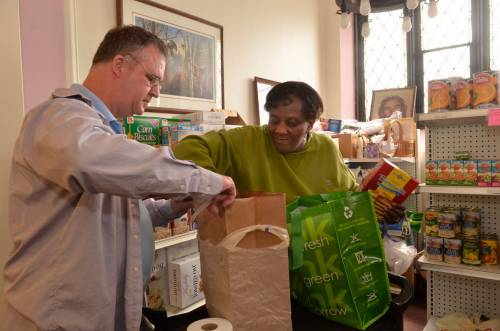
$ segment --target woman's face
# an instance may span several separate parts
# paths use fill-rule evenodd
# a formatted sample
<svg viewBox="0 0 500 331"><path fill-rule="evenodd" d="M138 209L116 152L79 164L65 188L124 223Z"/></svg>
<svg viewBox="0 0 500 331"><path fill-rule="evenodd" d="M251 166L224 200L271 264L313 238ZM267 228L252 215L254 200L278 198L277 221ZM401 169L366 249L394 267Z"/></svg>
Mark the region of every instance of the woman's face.
<svg viewBox="0 0 500 331"><path fill-rule="evenodd" d="M269 113L270 116L268 124L268 129L274 145L278 151L284 154L301 151L305 146L307 134L312 127L312 123L308 122L305 118L301 110L302 106L301 100L294 96L290 97L291 102L287 104L282 104L272 109Z"/></svg>
<svg viewBox="0 0 500 331"><path fill-rule="evenodd" d="M380 115L380 117L384 118L389 117L396 111L400 111L401 113L401 107L402 109L400 102L396 99L387 99L383 104L382 109Z"/></svg>

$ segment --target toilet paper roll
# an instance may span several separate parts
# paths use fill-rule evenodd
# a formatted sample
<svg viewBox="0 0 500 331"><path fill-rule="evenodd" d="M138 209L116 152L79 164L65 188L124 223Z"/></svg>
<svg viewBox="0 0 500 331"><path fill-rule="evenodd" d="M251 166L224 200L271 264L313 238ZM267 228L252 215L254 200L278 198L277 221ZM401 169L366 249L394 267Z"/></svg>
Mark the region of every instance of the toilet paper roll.
<svg viewBox="0 0 500 331"><path fill-rule="evenodd" d="M221 318L207 318L196 321L192 323L188 326L187 331L233 331L232 324L228 320Z"/></svg>

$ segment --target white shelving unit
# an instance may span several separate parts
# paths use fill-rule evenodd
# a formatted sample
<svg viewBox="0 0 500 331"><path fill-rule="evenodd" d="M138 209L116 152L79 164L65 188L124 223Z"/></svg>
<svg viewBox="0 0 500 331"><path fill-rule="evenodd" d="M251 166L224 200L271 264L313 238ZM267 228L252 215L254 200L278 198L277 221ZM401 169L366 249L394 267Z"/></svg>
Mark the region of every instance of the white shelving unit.
<svg viewBox="0 0 500 331"><path fill-rule="evenodd" d="M486 124L488 115L489 109L466 109L464 110L459 110L453 111L432 113L418 114L417 117L417 125L421 128L437 126L451 126L455 125L472 124Z"/></svg>
<svg viewBox="0 0 500 331"><path fill-rule="evenodd" d="M500 281L500 265L486 265L474 266L462 264L456 265L442 262L434 261L429 261L425 256L421 256L418 260L422 269L451 274L462 276L473 277L481 279Z"/></svg>
<svg viewBox="0 0 500 331"><path fill-rule="evenodd" d="M485 187L463 186L445 186L427 185L423 184L418 187L418 193L425 193L448 194L455 194L478 195L500 195L500 188L494 187Z"/></svg>
<svg viewBox="0 0 500 331"><path fill-rule="evenodd" d="M188 232L158 240L155 241L155 250L166 249L175 245L192 240L197 238L197 230L193 230ZM174 306L169 305L165 305L164 308L168 317L182 314L187 313L195 309L205 305L205 299L199 300L201 301L196 302L189 306L182 309Z"/></svg>
<svg viewBox="0 0 500 331"><path fill-rule="evenodd" d="M421 268L428 271L427 282L427 312L428 318L439 317L450 312L480 313L491 317L500 316L500 266L482 266L455 265L427 260L424 256L418 260ZM453 159L456 151L470 151L472 159L500 159L500 127L487 127L488 109L469 109L442 113L418 114L417 119L418 127L425 128L425 160L433 160ZM442 186L420 185L418 191L424 198L424 207L435 206L470 207L479 207L481 211L481 233L495 233L500 237L500 188L463 186ZM418 162L425 163L424 159Z"/></svg>
<svg viewBox="0 0 500 331"><path fill-rule="evenodd" d="M164 307L166 311L167 317L170 317L191 312L191 311L196 309L205 305L205 299L203 299L197 302L196 302L189 306L182 309L181 309L177 307L168 305Z"/></svg>
<svg viewBox="0 0 500 331"><path fill-rule="evenodd" d="M158 240L155 241L155 250L161 249L166 247L171 246L187 241L194 239L196 239L197 235L197 230L193 230L188 232L170 237Z"/></svg>

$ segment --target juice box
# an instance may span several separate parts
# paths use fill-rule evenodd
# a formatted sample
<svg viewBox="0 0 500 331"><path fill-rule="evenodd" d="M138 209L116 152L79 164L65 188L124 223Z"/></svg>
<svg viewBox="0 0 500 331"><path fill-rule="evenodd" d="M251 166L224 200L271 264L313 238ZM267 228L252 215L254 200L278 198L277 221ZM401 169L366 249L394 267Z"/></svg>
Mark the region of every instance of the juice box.
<svg viewBox="0 0 500 331"><path fill-rule="evenodd" d="M464 177L465 179L464 170L464 165L462 160L451 160L450 169L450 176L449 185L463 185Z"/></svg>
<svg viewBox="0 0 500 331"><path fill-rule="evenodd" d="M492 160L492 165L491 169L492 173L492 186L496 187L500 187L500 160Z"/></svg>
<svg viewBox="0 0 500 331"><path fill-rule="evenodd" d="M463 185L468 186L476 186L477 184L477 160L467 160L462 162L464 162L464 163L465 179L464 177Z"/></svg>
<svg viewBox="0 0 500 331"><path fill-rule="evenodd" d="M490 160L478 160L477 179L477 185L480 186L485 187L492 186L492 161Z"/></svg>
<svg viewBox="0 0 500 331"><path fill-rule="evenodd" d="M134 115L125 119L124 123L125 133L129 139L133 139L139 142L147 144L153 146L158 146L161 144L160 133L160 122L161 118L154 117L142 116Z"/></svg>
<svg viewBox="0 0 500 331"><path fill-rule="evenodd" d="M451 170L450 172L451 165L451 161L449 160L439 160L438 163L438 177L437 184L440 185L450 185L450 180Z"/></svg>
<svg viewBox="0 0 500 331"><path fill-rule="evenodd" d="M428 160L426 161L425 172L425 180L426 184L430 185L434 185L437 184L438 178L438 165L437 161L432 160Z"/></svg>

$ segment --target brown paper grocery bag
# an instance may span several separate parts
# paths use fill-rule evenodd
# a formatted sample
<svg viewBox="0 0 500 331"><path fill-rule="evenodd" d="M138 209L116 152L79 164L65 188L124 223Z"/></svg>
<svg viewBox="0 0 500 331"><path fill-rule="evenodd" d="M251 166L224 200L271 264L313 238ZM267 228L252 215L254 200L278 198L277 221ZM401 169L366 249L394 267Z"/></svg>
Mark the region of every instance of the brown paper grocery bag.
<svg viewBox="0 0 500 331"><path fill-rule="evenodd" d="M292 329L291 320L290 297L288 270L288 237L285 225L285 196L281 194L262 194L245 198L238 199L228 208L217 217L205 211L198 219L202 276L207 308L211 316L225 318L231 322L235 331L276 331Z"/></svg>

